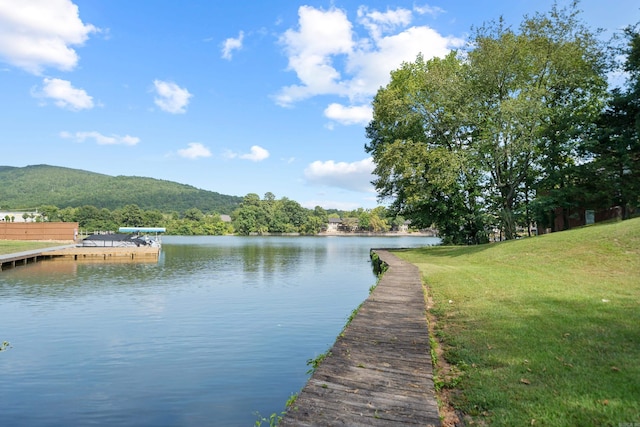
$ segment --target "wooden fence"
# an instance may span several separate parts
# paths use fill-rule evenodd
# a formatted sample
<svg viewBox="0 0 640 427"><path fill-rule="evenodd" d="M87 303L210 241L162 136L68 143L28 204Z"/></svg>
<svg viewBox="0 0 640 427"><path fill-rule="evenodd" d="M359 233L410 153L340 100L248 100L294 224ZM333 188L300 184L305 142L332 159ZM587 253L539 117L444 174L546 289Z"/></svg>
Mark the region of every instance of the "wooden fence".
<svg viewBox="0 0 640 427"><path fill-rule="evenodd" d="M74 241L78 233L78 222L42 222L22 223L0 222L0 240L35 240Z"/></svg>

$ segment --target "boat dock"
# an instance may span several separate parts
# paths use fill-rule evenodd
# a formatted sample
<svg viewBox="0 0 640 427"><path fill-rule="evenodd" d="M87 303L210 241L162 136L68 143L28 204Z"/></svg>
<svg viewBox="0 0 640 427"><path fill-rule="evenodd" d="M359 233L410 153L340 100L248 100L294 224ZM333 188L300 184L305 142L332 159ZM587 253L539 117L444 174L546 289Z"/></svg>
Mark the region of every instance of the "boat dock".
<svg viewBox="0 0 640 427"><path fill-rule="evenodd" d="M50 251L46 254L57 259L63 259L79 261L85 260L90 261L106 260L110 261L127 260L157 259L160 252L160 247L145 246L135 247L88 247L74 247L59 249L54 251Z"/></svg>
<svg viewBox="0 0 640 427"><path fill-rule="evenodd" d="M42 259L47 259L49 256L47 252L61 250L75 246L75 245L66 245L39 249L20 252L9 254L0 255L0 271L5 269L36 262Z"/></svg>
<svg viewBox="0 0 640 427"><path fill-rule="evenodd" d="M42 260L62 260L85 261L134 261L138 262L151 261L157 261L161 248L157 247L84 247L74 244L66 245L39 249L4 255L0 255L0 270L4 270L8 268L13 268L20 265L24 265Z"/></svg>
<svg viewBox="0 0 640 427"><path fill-rule="evenodd" d="M388 267L378 284L360 308L353 319L336 341L278 425L282 427L325 426L373 427L378 426L441 426L434 386L425 301L420 273L417 267L400 259L387 250L373 250Z"/></svg>

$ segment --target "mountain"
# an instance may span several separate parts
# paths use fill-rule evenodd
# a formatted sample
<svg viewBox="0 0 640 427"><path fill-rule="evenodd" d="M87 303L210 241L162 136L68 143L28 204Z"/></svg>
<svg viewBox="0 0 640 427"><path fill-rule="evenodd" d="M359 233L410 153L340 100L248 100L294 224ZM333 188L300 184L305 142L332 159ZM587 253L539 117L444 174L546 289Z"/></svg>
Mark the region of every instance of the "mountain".
<svg viewBox="0 0 640 427"><path fill-rule="evenodd" d="M242 197L221 194L170 181L134 176L111 176L82 170L46 165L34 165L23 167L0 166L0 209L33 209L46 205L53 205L61 208L88 205L111 210L134 204L145 210L157 209L163 212L183 212L190 208L197 208L204 212L216 212L222 214L229 214L242 202Z"/></svg>

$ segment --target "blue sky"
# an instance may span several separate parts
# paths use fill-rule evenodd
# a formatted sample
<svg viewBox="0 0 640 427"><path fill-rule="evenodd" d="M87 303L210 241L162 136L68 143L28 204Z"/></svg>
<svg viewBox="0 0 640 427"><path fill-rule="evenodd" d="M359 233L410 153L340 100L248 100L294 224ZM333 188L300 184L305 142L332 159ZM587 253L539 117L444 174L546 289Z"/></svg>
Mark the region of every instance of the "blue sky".
<svg viewBox="0 0 640 427"><path fill-rule="evenodd" d="M364 129L371 117L370 101L378 88L387 84L390 71L422 52L425 57L441 56L465 43L472 27L502 16L516 27L524 15L550 10L553 0L455 1L308 1L274 0L262 2L215 0L0 0L0 165L19 167L43 163L112 175L136 175L174 181L225 194L237 195L273 193L277 198L288 197L310 208L317 206L342 209L371 208L378 205L371 183L373 166L363 148L367 142ZM583 20L592 28L603 28L605 39L621 28L640 21L640 7L636 0L582 0Z"/></svg>

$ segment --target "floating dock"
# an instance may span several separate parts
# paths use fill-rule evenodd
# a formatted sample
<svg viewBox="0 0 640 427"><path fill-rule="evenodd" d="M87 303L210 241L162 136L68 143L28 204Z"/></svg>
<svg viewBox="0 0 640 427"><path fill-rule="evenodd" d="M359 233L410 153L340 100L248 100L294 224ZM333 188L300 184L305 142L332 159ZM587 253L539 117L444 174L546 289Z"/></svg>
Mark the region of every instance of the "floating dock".
<svg viewBox="0 0 640 427"><path fill-rule="evenodd" d="M95 260L130 260L157 259L160 252L160 247L141 246L139 247L75 247L65 248L47 252L46 255L56 259L81 261L86 260L92 261Z"/></svg>
<svg viewBox="0 0 640 427"><path fill-rule="evenodd" d="M400 259L387 250L374 250L388 268L373 291L357 312L355 317L336 341L278 425L282 427L329 426L370 427L383 426L441 426L435 392L425 302L420 272L417 267Z"/></svg>
<svg viewBox="0 0 640 427"><path fill-rule="evenodd" d="M47 248L5 255L0 255L0 270L4 270L8 268L13 268L20 265L24 265L42 260L61 260L84 261L106 261L115 262L124 261L147 262L157 261L160 251L160 247L83 247L74 244Z"/></svg>

